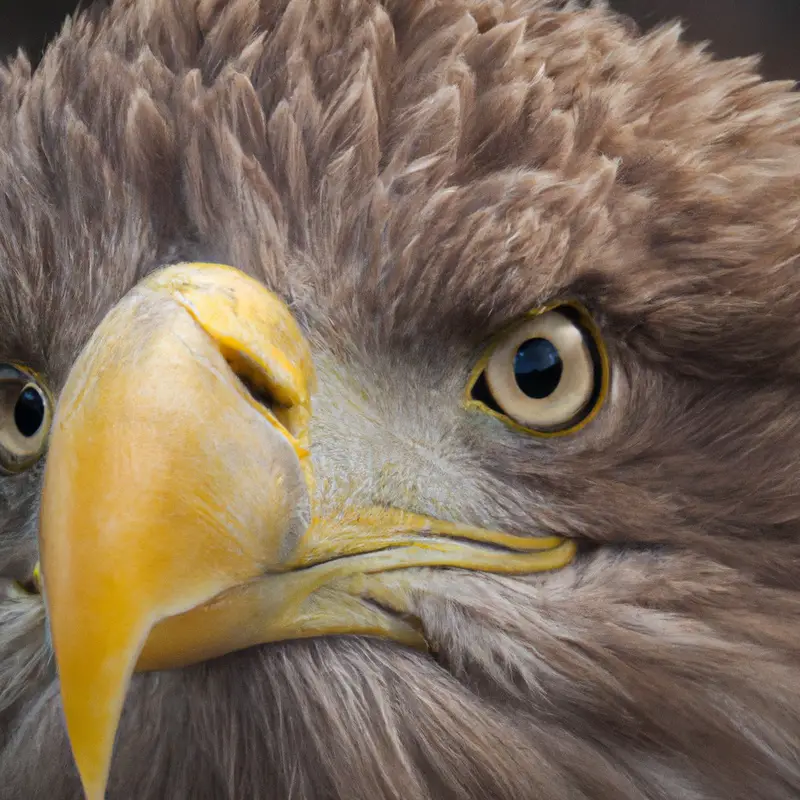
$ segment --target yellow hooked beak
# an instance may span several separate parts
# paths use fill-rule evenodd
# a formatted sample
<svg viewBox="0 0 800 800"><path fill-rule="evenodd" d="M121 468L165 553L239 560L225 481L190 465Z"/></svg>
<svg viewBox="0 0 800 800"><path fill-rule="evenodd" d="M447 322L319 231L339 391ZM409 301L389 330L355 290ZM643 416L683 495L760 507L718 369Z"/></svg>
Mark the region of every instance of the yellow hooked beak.
<svg viewBox="0 0 800 800"><path fill-rule="evenodd" d="M232 268L205 264L174 266L150 276L107 315L74 365L60 399L53 424L41 508L40 541L43 586L69 736L88 799L104 797L115 734L133 671L178 667L262 643L302 637L350 633L383 636L410 646L426 646L397 591L380 585L381 573L416 566L440 566L520 574L558 568L572 561L574 544L555 538L535 538L459 526L394 509L365 508L328 519L315 519L309 433L314 375L309 347L286 306L257 282Z"/></svg>

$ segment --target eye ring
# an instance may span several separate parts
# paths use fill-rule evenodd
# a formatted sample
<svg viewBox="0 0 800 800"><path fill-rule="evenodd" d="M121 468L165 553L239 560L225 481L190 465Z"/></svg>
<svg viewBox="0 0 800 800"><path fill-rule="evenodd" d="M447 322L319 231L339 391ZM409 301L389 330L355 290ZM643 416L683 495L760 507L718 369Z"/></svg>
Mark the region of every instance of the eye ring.
<svg viewBox="0 0 800 800"><path fill-rule="evenodd" d="M595 417L605 401L610 383L609 360L601 333L588 311L577 302L553 303L530 313L524 319L501 332L491 343L473 371L467 389L465 406L493 416L521 432L540 437L551 437L575 433Z"/></svg>
<svg viewBox="0 0 800 800"><path fill-rule="evenodd" d="M38 379L31 372L12 364L0 365L0 473L15 474L25 471L38 461L45 449L52 418L52 404L49 394Z"/></svg>

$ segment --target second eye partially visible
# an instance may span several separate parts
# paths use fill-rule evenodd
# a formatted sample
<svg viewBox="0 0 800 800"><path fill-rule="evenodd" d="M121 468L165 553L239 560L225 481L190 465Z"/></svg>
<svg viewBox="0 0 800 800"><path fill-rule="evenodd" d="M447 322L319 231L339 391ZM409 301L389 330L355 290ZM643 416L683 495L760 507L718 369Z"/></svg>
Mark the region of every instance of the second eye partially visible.
<svg viewBox="0 0 800 800"><path fill-rule="evenodd" d="M33 465L40 458L45 448L51 420L51 405L48 395L35 378L15 365L5 364L0 366L0 471L8 473L21 472Z"/></svg>

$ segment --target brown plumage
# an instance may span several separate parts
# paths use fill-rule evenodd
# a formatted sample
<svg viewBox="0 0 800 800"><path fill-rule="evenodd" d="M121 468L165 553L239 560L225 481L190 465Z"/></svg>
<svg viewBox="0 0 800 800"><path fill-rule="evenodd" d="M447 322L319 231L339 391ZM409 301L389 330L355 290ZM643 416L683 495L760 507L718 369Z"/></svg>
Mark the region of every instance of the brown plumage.
<svg viewBox="0 0 800 800"><path fill-rule="evenodd" d="M57 394L82 346L106 311L146 273L163 264L192 259L226 262L255 275L290 304L320 364L312 458L351 495L512 531L566 535L588 543L572 567L523 579L448 570L415 572L410 609L435 649L429 655L377 640L346 636L264 646L186 669L137 676L127 699L109 784L111 798L364 798L530 798L534 800L789 800L800 796L800 392L800 98L786 84L762 83L751 61L717 62L667 27L643 38L604 9L535 0L289 0L119 0L109 13L70 22L34 74L21 56L0 73L0 362L26 363ZM583 301L602 330L612 365L611 394L595 420L572 436L536 439L460 407L464 384L491 334L533 308L567 297ZM11 595L0 603L0 794L4 798L73 798L81 795L63 724L41 597ZM16 477L0 477L0 569L12 579L28 575L35 560L42 465Z"/></svg>

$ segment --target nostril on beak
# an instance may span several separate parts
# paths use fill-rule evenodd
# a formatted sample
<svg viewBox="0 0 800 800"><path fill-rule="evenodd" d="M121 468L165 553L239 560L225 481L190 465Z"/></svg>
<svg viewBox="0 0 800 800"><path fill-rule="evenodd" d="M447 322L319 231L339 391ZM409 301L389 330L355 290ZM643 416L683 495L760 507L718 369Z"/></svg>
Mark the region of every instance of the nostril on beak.
<svg viewBox="0 0 800 800"><path fill-rule="evenodd" d="M256 385L248 376L238 373L234 370L235 375L255 401L264 407L269 411L275 413L282 408L277 402L269 389L264 386Z"/></svg>
<svg viewBox="0 0 800 800"><path fill-rule="evenodd" d="M290 414L290 407L282 404L278 401L266 383L256 383L250 375L244 373L228 362L235 376L253 400L271 414L292 436L297 436L298 432Z"/></svg>

